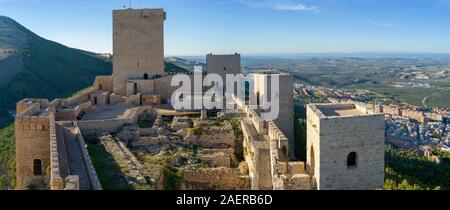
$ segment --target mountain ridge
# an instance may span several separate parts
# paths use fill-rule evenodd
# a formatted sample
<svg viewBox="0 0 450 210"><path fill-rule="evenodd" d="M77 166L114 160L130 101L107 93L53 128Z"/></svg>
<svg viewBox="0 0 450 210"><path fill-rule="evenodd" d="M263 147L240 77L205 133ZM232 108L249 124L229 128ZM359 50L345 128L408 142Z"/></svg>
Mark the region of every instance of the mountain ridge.
<svg viewBox="0 0 450 210"><path fill-rule="evenodd" d="M50 98L50 99L69 96L73 93L89 85L91 85L97 75L110 75L112 71L111 61L90 55L84 51L68 47L53 41L43 38L29 30L11 18L4 16L0 16L0 123L0 127L5 126L13 120L13 114L15 107L15 103L23 98L33 97L34 98Z"/></svg>

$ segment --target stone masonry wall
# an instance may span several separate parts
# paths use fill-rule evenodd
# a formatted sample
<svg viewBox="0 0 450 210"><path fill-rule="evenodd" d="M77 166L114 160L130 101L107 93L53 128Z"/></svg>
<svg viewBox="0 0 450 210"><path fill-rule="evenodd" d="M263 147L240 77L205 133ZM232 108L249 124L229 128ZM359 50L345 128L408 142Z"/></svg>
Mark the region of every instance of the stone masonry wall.
<svg viewBox="0 0 450 210"><path fill-rule="evenodd" d="M374 115L329 117L319 116L317 111L312 108L314 106L308 106L308 141L307 145L308 149L308 163L310 170L312 167L317 183L318 190L344 189L349 190L382 188L384 184L384 151L385 129L384 115ZM356 166L347 167L347 161L348 155L353 152L356 152Z"/></svg>
<svg viewBox="0 0 450 210"><path fill-rule="evenodd" d="M16 117L15 127L16 143L16 189L24 189L29 185L38 182L46 182L45 173L48 166L50 166L50 120L48 116L39 117L33 116L28 116L24 117ZM41 169L42 175L40 176L34 174L34 160L41 160Z"/></svg>

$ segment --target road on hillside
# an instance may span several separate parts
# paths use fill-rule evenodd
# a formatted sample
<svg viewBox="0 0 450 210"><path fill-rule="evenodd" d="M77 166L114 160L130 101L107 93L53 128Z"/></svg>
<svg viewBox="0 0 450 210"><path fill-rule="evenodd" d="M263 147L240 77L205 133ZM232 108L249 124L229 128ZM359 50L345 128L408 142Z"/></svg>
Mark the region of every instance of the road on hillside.
<svg viewBox="0 0 450 210"><path fill-rule="evenodd" d="M439 90L435 92L430 94L425 97L424 98L422 101L422 105L426 108L428 108L428 99L432 96L438 93L442 92L442 90Z"/></svg>

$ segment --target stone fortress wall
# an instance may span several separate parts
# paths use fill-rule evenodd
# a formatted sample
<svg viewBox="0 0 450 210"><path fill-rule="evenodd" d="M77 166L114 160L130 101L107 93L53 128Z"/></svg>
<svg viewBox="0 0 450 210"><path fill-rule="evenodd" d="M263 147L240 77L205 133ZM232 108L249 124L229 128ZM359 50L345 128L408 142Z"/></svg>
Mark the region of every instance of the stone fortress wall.
<svg viewBox="0 0 450 210"><path fill-rule="evenodd" d="M64 180L60 170L61 166L62 167L60 163L60 156L62 151L58 151L58 145L61 149L61 145L59 145L57 138L55 120L55 118L53 114L51 114L50 119L50 152L51 166L50 185L50 189L53 190L60 190L64 189Z"/></svg>
<svg viewBox="0 0 450 210"><path fill-rule="evenodd" d="M315 189L314 180L305 170L305 162L292 162L289 154L290 148L289 140L279 128L274 121L265 121L261 119L255 110L251 109L247 106L243 106L243 110L245 117L240 120L244 138L244 156L248 165L251 181L251 189L257 190L266 189L273 189L277 190L284 189L302 189L306 190ZM244 104L240 99L235 98L237 104Z"/></svg>
<svg viewBox="0 0 450 210"><path fill-rule="evenodd" d="M98 138L113 133L118 133L129 139L144 133L158 134L158 137L143 139L143 143L161 140L163 133L153 129L143 130L130 128L137 124L138 118L144 111L153 109L152 105L170 104L172 93L178 88L170 85L173 76L164 74L163 27L165 12L161 9L148 9L138 10L129 9L113 11L114 45L113 76L98 76L92 87L87 88L66 99L56 99L51 102L44 99L25 99L17 103L16 130L17 188L22 190L31 184L42 184L54 189L102 189L85 146L84 138ZM186 170L184 176L193 182L201 182L205 180L216 181L221 186L243 189L372 189L379 186L383 180L384 154L384 115L369 114L375 112L359 105L334 105L331 110L320 110L318 105L308 106L308 158L306 163L289 160L295 159L294 142L293 79L291 74L255 74L254 89L249 93L271 100L271 78L278 75L280 79L280 93L273 95L280 100L279 118L270 122L260 119L261 109L254 110L249 108L244 101L234 97L234 103L241 105L239 115L243 136L243 154L250 176L238 176L229 168L231 160L227 149L236 148L233 127L212 129L200 139L186 138L187 142L216 149L215 154L203 153L198 156L214 168L207 170ZM208 54L207 59L207 72L221 75L241 73L240 55L216 55ZM343 167L343 162L350 149L357 154L357 167ZM110 109L118 109L127 108L120 113ZM145 106L143 99L152 101Z"/></svg>
<svg viewBox="0 0 450 210"><path fill-rule="evenodd" d="M16 174L17 178L16 189L25 189L29 187L46 188L62 190L63 189L78 189L79 185L79 181L78 177L69 175L66 169L67 165L67 154L62 143L64 137L57 132L55 117L55 105L61 103L59 99L55 100L50 103L45 99L25 99L17 103L17 109L18 113L16 117L15 129L16 135ZM90 160L86 150L84 159ZM90 166L93 171L92 162ZM90 178L95 179L94 175ZM82 141L77 143L81 145ZM82 147L77 149L83 149Z"/></svg>

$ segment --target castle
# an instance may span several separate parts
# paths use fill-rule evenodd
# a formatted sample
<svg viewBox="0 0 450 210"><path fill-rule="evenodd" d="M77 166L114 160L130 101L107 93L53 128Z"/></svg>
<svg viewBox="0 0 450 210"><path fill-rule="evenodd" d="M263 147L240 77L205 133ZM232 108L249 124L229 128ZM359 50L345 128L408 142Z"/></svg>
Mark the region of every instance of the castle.
<svg viewBox="0 0 450 210"><path fill-rule="evenodd" d="M102 187L87 148L86 140L104 138L105 135L117 134L136 145L159 141L164 138L162 129L140 130L133 127L144 113L152 112L159 117L166 115L187 116L198 113L203 118L207 117L206 111L198 110L183 111L170 109L171 97L176 88L170 85L173 75L164 71L164 22L167 16L163 9L128 9L113 11L113 76L98 76L92 86L77 93L70 98L49 100L45 99L25 99L17 103L16 127L16 159L17 189L29 189L39 185L42 189L63 190L100 190ZM276 95L280 102L279 117L272 121L263 120L259 115L262 110L250 108L249 102L234 96L232 103L238 104L241 108L237 113L224 111L224 115L236 116L239 120L243 138L237 148L242 147L243 162L249 169L243 177L245 189L373 189L382 187L384 180L384 120L383 115L377 115L354 104L338 105L308 105L308 162L290 161L295 159L294 142L293 76L287 74L279 74L254 74L253 79L253 89L248 91L258 97L269 97L270 78L276 75L280 80L280 94ZM234 135L227 135L233 130L228 128L214 128L210 135L206 132L204 138L185 137L191 143L214 148L205 150L205 153L217 150L219 155L205 155L200 158L215 166L229 166L230 159L223 148L224 144L234 146L235 142ZM240 54L218 55L208 54L206 73L215 73L220 75L241 73ZM171 125L172 129L185 132L185 128L189 128L189 120L175 117ZM137 138L144 133L159 133L158 137ZM185 176L196 180L197 172L186 171ZM133 156L121 143L117 145L128 155ZM140 164L133 158L129 159L138 169ZM138 175L135 179L145 183L145 179ZM221 138L216 133L224 133ZM201 175L208 176L203 170Z"/></svg>

